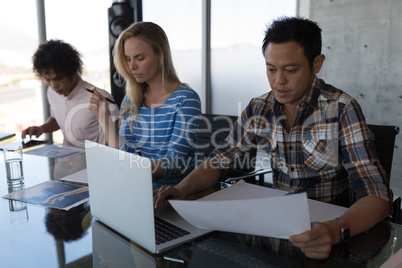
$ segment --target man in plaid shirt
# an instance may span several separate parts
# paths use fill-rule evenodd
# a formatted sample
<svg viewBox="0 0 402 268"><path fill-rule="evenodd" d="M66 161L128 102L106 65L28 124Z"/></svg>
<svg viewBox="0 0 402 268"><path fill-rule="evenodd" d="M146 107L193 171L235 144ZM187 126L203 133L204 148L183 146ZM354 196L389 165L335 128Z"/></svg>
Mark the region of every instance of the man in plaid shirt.
<svg viewBox="0 0 402 268"><path fill-rule="evenodd" d="M220 145L210 156L180 183L174 187L163 187L154 195L155 207L168 204L165 199L169 194L181 198L206 189L216 183L222 172L231 168L256 144L270 156L274 188L296 192L306 192L309 198L350 208L340 218L321 223L313 222L310 231L289 237L289 241L295 246L300 248L308 257L323 259L329 256L332 246L346 239L346 230L352 236L365 231L384 219L390 213L393 197L386 173L379 162L373 142L373 136L367 127L364 116L357 101L342 91L326 83L316 76L326 58L321 52L321 30L316 23L306 19L283 17L273 22L266 32L262 48L265 59L267 76L272 90L268 93L253 99L242 113L228 137L224 145Z"/></svg>

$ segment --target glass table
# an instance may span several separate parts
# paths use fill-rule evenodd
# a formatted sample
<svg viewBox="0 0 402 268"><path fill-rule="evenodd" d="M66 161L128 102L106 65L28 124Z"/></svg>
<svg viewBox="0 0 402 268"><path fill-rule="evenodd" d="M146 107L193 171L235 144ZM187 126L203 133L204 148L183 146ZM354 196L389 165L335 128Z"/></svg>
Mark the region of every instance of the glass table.
<svg viewBox="0 0 402 268"><path fill-rule="evenodd" d="M99 221L94 221L92 225L93 247L93 267L232 267L352 267L378 267L382 264L399 249L401 245L400 226L385 221L380 223L364 234L354 237L347 243L338 245L333 248L330 258L325 260L318 260L307 258L297 249L291 246L288 241L255 236L224 232L214 232L184 245L178 247L162 254L151 254L126 238Z"/></svg>
<svg viewBox="0 0 402 268"><path fill-rule="evenodd" d="M82 227L82 220L89 212L88 204L82 205L74 209L67 211L46 208L44 207L1 198L0 203L0 262L2 267L64 267L64 264L73 263L79 267L92 267L92 241L91 228L87 226ZM48 180L58 180L63 177L86 167L84 153L63 159L55 159L39 156L23 154L23 169L25 180L23 187L27 188ZM3 196L11 191L20 190L21 187L8 187L6 180L5 169L2 152L0 152L0 195Z"/></svg>
<svg viewBox="0 0 402 268"><path fill-rule="evenodd" d="M362 234L354 237L346 243L335 246L328 260L316 260L307 258L297 249L293 247L285 240L224 232L215 232L161 254L151 254L99 221L90 217L89 202L68 211L54 209L8 200L1 197L0 206L0 262L2 267L146 267L378 267L401 248L402 240L402 229L400 225L384 221ZM57 180L85 168L85 155L81 154L62 159L55 159L39 156L24 154L23 164L25 179L25 189L48 180ZM3 196L11 191L6 182L3 157L0 153L0 195Z"/></svg>

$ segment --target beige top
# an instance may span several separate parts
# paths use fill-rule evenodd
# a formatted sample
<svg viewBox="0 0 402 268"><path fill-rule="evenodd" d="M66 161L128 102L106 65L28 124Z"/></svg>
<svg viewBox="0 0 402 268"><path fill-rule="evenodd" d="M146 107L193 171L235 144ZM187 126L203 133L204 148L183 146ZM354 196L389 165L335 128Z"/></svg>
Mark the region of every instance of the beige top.
<svg viewBox="0 0 402 268"><path fill-rule="evenodd" d="M102 129L96 116L92 114L87 107L89 98L91 93L85 90L84 87L91 88L94 86L79 78L79 81L76 86L67 97L59 94L49 87L47 93L48 100L50 105L51 115L57 122L63 134L64 140L63 144L84 148L84 144L85 140L88 140L103 144L106 144L106 139ZM109 108L113 122L119 119L119 110L116 105L108 102ZM104 96L111 99L114 99L109 93L104 90L96 88Z"/></svg>

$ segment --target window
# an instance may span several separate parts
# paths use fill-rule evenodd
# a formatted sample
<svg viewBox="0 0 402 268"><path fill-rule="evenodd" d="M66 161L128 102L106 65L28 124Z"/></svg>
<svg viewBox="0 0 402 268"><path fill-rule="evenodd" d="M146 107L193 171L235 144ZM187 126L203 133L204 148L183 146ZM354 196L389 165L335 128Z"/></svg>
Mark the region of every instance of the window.
<svg viewBox="0 0 402 268"><path fill-rule="evenodd" d="M112 1L108 0L77 0L59 1L45 0L46 15L47 39L60 39L72 45L82 54L82 58L84 65L84 70L83 79L109 92L110 92L110 81L109 66L110 62L109 53L108 9L112 5Z"/></svg>
<svg viewBox="0 0 402 268"><path fill-rule="evenodd" d="M172 53L173 60L178 77L181 81L190 85L199 95L202 99L201 76L201 62L202 30L201 26L202 20L202 0L168 0L143 0L143 21L151 21L163 28L168 38Z"/></svg>
<svg viewBox="0 0 402 268"><path fill-rule="evenodd" d="M211 101L212 113L236 115L247 105L250 99L269 91L269 85L266 78L261 46L265 29L269 21L281 15L296 15L296 0L275 1L271 0L254 0L250 1L230 0L211 1L211 74L212 88ZM1 35L0 50L0 132L19 132L27 126L43 124L42 94L40 83L32 73L31 58L38 44L36 14L36 2L29 0L3 2L0 12ZM84 69L83 79L110 92L108 28L108 18L107 11L113 2L109 0L86 0L53 1L45 0L46 11L47 39L61 39L72 44L83 55ZM173 59L179 78L197 91L204 103L204 90L202 86L202 0L143 0L143 21L154 21L163 28L169 38Z"/></svg>
<svg viewBox="0 0 402 268"><path fill-rule="evenodd" d="M254 0L250 1L230 0L211 1L211 88L212 113L238 115L245 107L251 98L260 95L270 90L265 73L264 60L261 50L261 46L266 26L270 20L283 15L295 16L296 12L296 0L277 1L271 0ZM203 97L205 91L201 87L202 70L201 66L202 24L202 0L195 1L177 0L168 1L160 0L143 0L143 21L152 21L160 25L165 31L169 39L175 64L178 74L182 81L188 83Z"/></svg>
<svg viewBox="0 0 402 268"><path fill-rule="evenodd" d="M3 2L0 11L0 96L0 132L20 132L23 127L27 125L37 123L37 120L41 121L43 117L42 110L41 93L40 84L36 79L31 70L31 56L38 43L37 25L36 12L31 12L36 10L36 2L29 0L23 0L19 1L9 1Z"/></svg>
<svg viewBox="0 0 402 268"><path fill-rule="evenodd" d="M20 0L18 1L7 1L2 3L0 11L0 26L1 30L0 41L0 132L12 132L19 133L25 128L31 125L41 125L44 121L41 82L33 75L31 58L39 43L37 22L36 1L28 0ZM83 79L110 92L109 66L108 19L107 9L112 5L111 0L87 0L51 1L47 0L45 3L47 39L61 39L71 44L81 53L84 64L84 70ZM55 141L61 141L63 136L59 133L54 135Z"/></svg>
<svg viewBox="0 0 402 268"><path fill-rule="evenodd" d="M292 16L296 14L296 0L284 0L280 1L272 0L254 0L250 1L230 0L211 1L211 73L212 89L211 97L212 103L211 108L213 113L218 114L240 115L241 111L246 107L251 98L256 97L270 91L270 88L266 76L264 59L261 49L264 33L269 22L277 17L285 15Z"/></svg>
<svg viewBox="0 0 402 268"><path fill-rule="evenodd" d="M83 63L83 72L82 79L111 93L110 82L110 62L109 51L108 8L112 5L112 1L108 0L88 0L84 1L78 0L59 1L45 0L46 23L47 39L60 39L72 45L76 50L80 52ZM61 131L53 133L53 140L56 142L63 142L63 137Z"/></svg>

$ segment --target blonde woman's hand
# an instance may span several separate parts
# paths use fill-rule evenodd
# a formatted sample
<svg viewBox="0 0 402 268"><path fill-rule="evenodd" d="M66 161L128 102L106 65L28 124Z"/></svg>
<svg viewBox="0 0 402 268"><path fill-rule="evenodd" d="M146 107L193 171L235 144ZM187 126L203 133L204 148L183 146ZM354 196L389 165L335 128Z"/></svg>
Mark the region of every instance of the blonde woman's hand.
<svg viewBox="0 0 402 268"><path fill-rule="evenodd" d="M95 87L92 87L93 92L90 96L87 108L99 119L100 118L107 118L110 114L108 107L108 105L105 97L97 91Z"/></svg>

